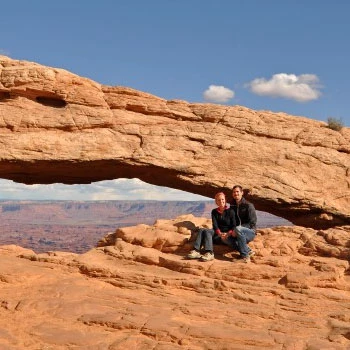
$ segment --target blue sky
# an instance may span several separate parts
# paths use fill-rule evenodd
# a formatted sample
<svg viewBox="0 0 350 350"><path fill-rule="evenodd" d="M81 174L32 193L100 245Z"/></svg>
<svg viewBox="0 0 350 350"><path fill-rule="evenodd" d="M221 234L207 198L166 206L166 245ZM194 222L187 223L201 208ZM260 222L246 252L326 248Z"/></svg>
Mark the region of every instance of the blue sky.
<svg viewBox="0 0 350 350"><path fill-rule="evenodd" d="M19 0L14 2L7 1L1 4L0 39L0 53L15 59L34 61L44 65L63 68L103 84L128 86L167 99L179 99L191 102L208 102L229 105L242 105L253 109L287 113L323 121L330 117L340 119L346 126L350 127L350 114L348 110L348 86L350 79L350 42L348 38L350 31L350 1L344 0L177 0L102 0L98 1L68 0ZM28 187L1 180L0 199L10 196L47 198L55 193L69 193L70 199L75 188L77 199L91 199L91 193L98 197L105 195L109 198L115 196L130 196L140 199L141 194L131 194L135 187L142 185L138 180L105 182L89 186L62 186L59 191L53 191L52 186ZM150 188L145 185L145 196L166 199L175 197L174 190ZM196 199L200 197L179 193L179 198Z"/></svg>

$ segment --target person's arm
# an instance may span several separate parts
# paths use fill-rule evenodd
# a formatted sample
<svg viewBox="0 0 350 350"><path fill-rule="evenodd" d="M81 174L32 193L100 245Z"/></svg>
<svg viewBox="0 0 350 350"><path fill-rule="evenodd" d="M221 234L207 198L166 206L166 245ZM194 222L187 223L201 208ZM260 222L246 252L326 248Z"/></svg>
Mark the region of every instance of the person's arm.
<svg viewBox="0 0 350 350"><path fill-rule="evenodd" d="M234 237L236 236L235 232L234 230L236 226L235 213L232 207L231 209L230 207L229 212L230 224L230 228L228 232L228 234Z"/></svg>
<svg viewBox="0 0 350 350"><path fill-rule="evenodd" d="M256 212L255 208L253 204L249 203L248 211L249 215L249 220L250 228L254 230L254 231L256 230L257 218Z"/></svg>
<svg viewBox="0 0 350 350"><path fill-rule="evenodd" d="M212 224L214 232L219 235L221 232L218 225L216 213L216 209L213 209L211 213L212 220Z"/></svg>

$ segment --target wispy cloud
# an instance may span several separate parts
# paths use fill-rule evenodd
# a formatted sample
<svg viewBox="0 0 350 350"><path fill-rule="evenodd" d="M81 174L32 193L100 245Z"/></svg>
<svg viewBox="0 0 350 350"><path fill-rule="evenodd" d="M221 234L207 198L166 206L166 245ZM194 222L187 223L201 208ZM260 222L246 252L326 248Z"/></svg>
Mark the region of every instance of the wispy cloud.
<svg viewBox="0 0 350 350"><path fill-rule="evenodd" d="M61 184L39 185L26 185L7 180L0 179L0 199L19 200L161 200L168 201L172 200L183 201L208 200L208 198L190 193L169 188L152 185L135 178L136 179L121 179L97 182L87 185L67 185Z"/></svg>
<svg viewBox="0 0 350 350"><path fill-rule="evenodd" d="M303 74L298 76L294 74L279 73L274 75L268 80L264 78L259 78L255 79L246 85L255 94L263 96L280 97L294 100L298 102L307 102L318 99L321 95L320 89L319 78L313 74Z"/></svg>
<svg viewBox="0 0 350 350"><path fill-rule="evenodd" d="M206 101L208 101L218 103L225 103L227 102L234 97L235 93L231 90L223 86L211 85L210 85L208 89L204 91L203 96Z"/></svg>

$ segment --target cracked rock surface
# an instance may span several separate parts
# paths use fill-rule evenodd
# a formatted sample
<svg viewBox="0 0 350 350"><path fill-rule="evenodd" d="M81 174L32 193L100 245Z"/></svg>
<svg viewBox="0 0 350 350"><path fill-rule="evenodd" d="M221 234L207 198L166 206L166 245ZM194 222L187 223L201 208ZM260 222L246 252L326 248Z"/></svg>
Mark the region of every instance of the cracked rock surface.
<svg viewBox="0 0 350 350"><path fill-rule="evenodd" d="M225 246L215 246L215 260L207 263L184 258L191 248L197 227L209 224L207 219L185 215L172 220L161 220L150 226L142 225L118 229L100 240L98 247L84 254L53 252L38 254L16 246L0 246L0 285L1 289L0 312L0 348L5 349L177 349L329 349L342 350L350 348L350 287L349 249L350 226L345 226L318 231L301 227L279 227L259 230L257 237L249 246L257 252L249 265L232 259L235 255Z"/></svg>

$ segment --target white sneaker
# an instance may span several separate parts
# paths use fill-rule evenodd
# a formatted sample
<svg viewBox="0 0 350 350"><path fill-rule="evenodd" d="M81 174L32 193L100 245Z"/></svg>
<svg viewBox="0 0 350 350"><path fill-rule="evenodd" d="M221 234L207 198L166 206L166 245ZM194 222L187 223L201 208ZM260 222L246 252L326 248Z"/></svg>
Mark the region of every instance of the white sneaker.
<svg viewBox="0 0 350 350"><path fill-rule="evenodd" d="M232 258L234 259L231 261L236 262L250 263L251 261L250 257L248 254L246 257L240 256L236 258Z"/></svg>
<svg viewBox="0 0 350 350"><path fill-rule="evenodd" d="M202 261L209 261L214 260L214 254L211 252L206 252L201 258Z"/></svg>
<svg viewBox="0 0 350 350"><path fill-rule="evenodd" d="M202 257L201 253L195 250L192 250L187 256L188 259L198 259Z"/></svg>
<svg viewBox="0 0 350 350"><path fill-rule="evenodd" d="M250 250L248 254L250 258L251 257L253 256L257 253L254 252L256 251Z"/></svg>
<svg viewBox="0 0 350 350"><path fill-rule="evenodd" d="M245 263L250 263L251 261L249 254L248 256L245 257L241 260Z"/></svg>

